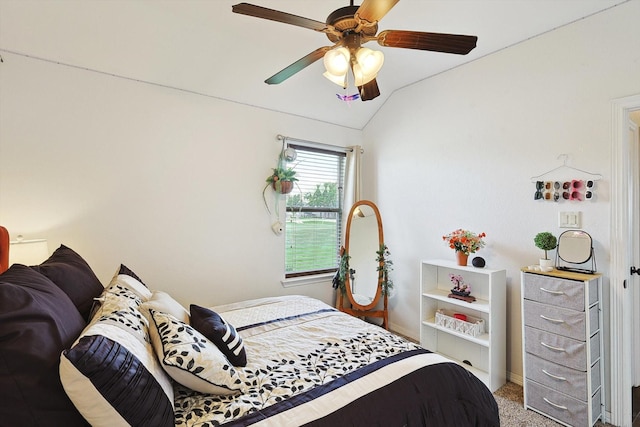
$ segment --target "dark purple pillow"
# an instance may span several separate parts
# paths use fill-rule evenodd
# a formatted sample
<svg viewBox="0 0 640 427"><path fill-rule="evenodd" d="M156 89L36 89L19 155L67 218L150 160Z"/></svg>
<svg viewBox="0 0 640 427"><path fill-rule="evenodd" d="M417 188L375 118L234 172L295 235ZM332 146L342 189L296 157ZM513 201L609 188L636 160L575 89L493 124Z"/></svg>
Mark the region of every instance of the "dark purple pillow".
<svg viewBox="0 0 640 427"><path fill-rule="evenodd" d="M246 354L242 339L233 326L228 323L217 313L209 309L192 304L190 306L190 322L191 326L211 341L212 341L234 366L244 367L247 363Z"/></svg>
<svg viewBox="0 0 640 427"><path fill-rule="evenodd" d="M95 274L85 260L73 250L63 245L61 245L47 260L37 266L32 266L32 268L46 276L60 288L71 300L85 320L88 321L91 309L95 298L103 292L104 288Z"/></svg>
<svg viewBox="0 0 640 427"><path fill-rule="evenodd" d="M0 276L0 420L12 420L21 425L44 426L83 426L87 424L67 396L62 386L59 375L60 354L65 349L69 348L84 328L85 322L67 295L48 278L24 265L15 264Z"/></svg>

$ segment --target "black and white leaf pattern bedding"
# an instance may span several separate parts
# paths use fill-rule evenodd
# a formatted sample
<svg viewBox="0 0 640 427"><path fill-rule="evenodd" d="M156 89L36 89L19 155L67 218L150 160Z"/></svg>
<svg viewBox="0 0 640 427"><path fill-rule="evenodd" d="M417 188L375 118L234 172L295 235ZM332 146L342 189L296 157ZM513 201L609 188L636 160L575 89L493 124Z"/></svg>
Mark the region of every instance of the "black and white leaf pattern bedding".
<svg viewBox="0 0 640 427"><path fill-rule="evenodd" d="M150 343L150 338L148 332L148 322L139 310L142 300L134 293L128 289L117 284L114 284L107 288L100 297L95 299L95 302L92 315L92 323L96 323L113 324L127 330L145 342Z"/></svg>
<svg viewBox="0 0 640 427"><path fill-rule="evenodd" d="M232 318L245 342L248 363L246 367L237 369L243 384L243 394L236 396L217 396L198 393L180 386L176 386L175 400L176 426L211 426L222 425L231 420L249 416L273 405L300 395L371 364L402 353L420 350L419 346L387 332L376 326L365 324L358 320L347 317L344 324L345 314L304 299L301 304L286 299L281 304L269 305L266 309L274 319L272 323L256 317L255 308L249 316L244 316L241 310L224 313L225 318ZM247 317L252 321L259 321L254 325L247 325L242 319Z"/></svg>

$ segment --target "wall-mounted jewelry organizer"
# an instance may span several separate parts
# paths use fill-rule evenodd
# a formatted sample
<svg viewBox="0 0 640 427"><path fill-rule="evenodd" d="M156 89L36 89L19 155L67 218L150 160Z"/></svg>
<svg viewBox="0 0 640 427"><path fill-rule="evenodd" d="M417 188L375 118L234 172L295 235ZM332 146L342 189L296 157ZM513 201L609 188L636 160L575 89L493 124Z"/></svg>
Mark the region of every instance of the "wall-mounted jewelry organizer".
<svg viewBox="0 0 640 427"><path fill-rule="evenodd" d="M596 192L596 182L602 179L602 175L597 173L590 172L567 165L568 154L562 154L557 157L563 160L563 164L542 174L530 178L531 182L535 184L534 196L534 200L555 202L566 201L574 201L578 202L595 200Z"/></svg>

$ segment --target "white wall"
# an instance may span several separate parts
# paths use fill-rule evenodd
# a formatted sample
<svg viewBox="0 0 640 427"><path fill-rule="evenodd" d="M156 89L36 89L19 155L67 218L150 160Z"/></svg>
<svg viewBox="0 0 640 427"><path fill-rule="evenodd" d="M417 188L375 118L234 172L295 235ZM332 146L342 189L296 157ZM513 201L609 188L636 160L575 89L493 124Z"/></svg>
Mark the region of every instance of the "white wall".
<svg viewBox="0 0 640 427"><path fill-rule="evenodd" d="M508 371L515 382L522 379L520 291L520 267L537 263L542 252L533 245L536 232L550 231L557 235L564 230L558 228L558 211L581 211L582 227L594 238L598 270L603 273L605 302L608 296L610 161L611 142L610 133L611 99L640 93L640 1L632 1L614 9L569 25L404 89L393 96L364 130L363 144L366 152L376 161L365 164L365 176L375 184L366 196L377 201L385 223L385 236L394 261L397 296L391 300L391 325L413 337L419 337L419 260L433 258L454 259L454 254L443 242L441 236L459 227L487 233L487 247L475 255L487 259L488 267L507 269ZM562 165L559 154L569 154L568 165L603 175L603 179L597 182L597 199L587 202L534 202L534 185L531 178ZM563 179L570 177L559 174L549 179Z"/></svg>
<svg viewBox="0 0 640 427"><path fill-rule="evenodd" d="M13 238L20 233L27 238L47 238L52 251L62 242L82 254L98 274L103 283L107 283L121 262L129 266L154 288L167 290L185 305L195 301L210 305L254 297L302 292L331 303L333 292L330 283L282 289L284 248L282 236L276 236L269 227L274 220L264 208L262 193L267 175L275 164L281 146L275 135L280 134L343 146L360 143L360 132L212 98L3 53L4 61L0 68L0 223L8 228Z"/></svg>

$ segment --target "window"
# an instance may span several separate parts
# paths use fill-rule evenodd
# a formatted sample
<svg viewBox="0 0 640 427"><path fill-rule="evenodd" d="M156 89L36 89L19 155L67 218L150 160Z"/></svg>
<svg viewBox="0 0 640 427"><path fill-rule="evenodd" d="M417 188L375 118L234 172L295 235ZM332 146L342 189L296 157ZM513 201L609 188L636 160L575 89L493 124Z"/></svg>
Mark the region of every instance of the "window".
<svg viewBox="0 0 640 427"><path fill-rule="evenodd" d="M285 252L285 277L290 278L332 272L337 269L339 262L339 249L341 245L342 201L345 161L345 152L293 144L288 144L298 152L295 167L297 181L293 191L286 197Z"/></svg>

